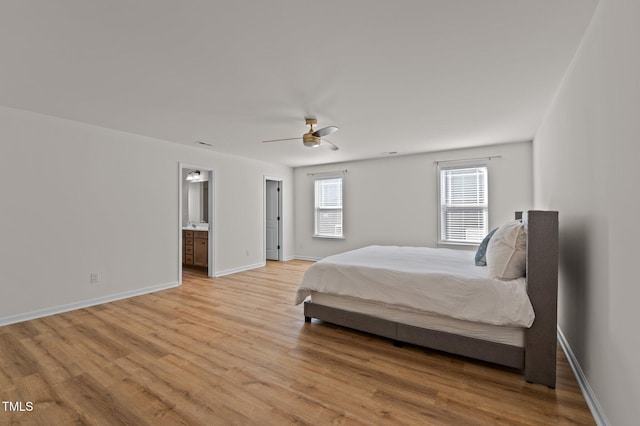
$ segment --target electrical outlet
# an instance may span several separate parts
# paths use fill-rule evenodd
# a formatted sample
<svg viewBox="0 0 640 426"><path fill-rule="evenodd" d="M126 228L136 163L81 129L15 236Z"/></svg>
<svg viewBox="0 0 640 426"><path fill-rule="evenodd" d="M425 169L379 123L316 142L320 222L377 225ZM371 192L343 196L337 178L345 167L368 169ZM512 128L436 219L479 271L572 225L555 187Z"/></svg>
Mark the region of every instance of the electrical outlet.
<svg viewBox="0 0 640 426"><path fill-rule="evenodd" d="M99 281L99 275L97 272L93 272L91 273L90 274L90 283L98 283Z"/></svg>

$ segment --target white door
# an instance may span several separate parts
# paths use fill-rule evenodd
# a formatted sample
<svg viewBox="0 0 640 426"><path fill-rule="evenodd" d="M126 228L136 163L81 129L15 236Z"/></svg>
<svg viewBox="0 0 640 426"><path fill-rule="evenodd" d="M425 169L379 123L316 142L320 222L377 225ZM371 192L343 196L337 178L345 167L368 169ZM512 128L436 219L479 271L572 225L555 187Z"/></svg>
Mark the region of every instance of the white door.
<svg viewBox="0 0 640 426"><path fill-rule="evenodd" d="M266 180L266 210L265 214L266 230L266 259L271 260L279 260L279 223L280 217L279 209L280 183L277 181Z"/></svg>

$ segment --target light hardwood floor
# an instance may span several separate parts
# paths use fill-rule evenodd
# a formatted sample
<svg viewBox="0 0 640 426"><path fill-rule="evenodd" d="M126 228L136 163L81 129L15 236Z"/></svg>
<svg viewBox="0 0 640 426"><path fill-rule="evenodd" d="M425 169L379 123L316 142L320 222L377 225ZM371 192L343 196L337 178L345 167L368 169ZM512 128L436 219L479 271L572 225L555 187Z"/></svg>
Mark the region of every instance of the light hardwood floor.
<svg viewBox="0 0 640 426"><path fill-rule="evenodd" d="M186 271L182 287L0 328L0 400L33 404L31 411L9 412L0 405L0 424L137 424L261 424L421 424L448 425L467 424L508 425L593 424L593 420L563 354L558 351L558 382L556 390L526 383L520 372L409 345L397 349L389 340L314 321L305 325L301 306L293 306L294 290L310 262L269 262L266 267L211 280L198 270Z"/></svg>

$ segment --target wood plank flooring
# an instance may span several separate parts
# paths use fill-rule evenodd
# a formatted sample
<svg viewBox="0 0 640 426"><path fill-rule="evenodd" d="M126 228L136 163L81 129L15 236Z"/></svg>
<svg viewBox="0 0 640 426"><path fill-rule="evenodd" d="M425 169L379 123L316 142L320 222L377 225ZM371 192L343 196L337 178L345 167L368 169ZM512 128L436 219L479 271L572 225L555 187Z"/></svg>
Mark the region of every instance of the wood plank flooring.
<svg viewBox="0 0 640 426"><path fill-rule="evenodd" d="M556 390L526 383L517 371L409 345L397 349L389 340L314 321L305 325L301 306L292 306L295 290L309 261L269 262L267 267L214 279L197 270L186 270L182 287L3 327L0 327L0 400L22 403L23 411L10 411L7 404L0 405L0 424L94 424L98 425L245 424L276 425L288 424L419 425L510 425L595 424L563 354L558 351L558 382ZM33 404L29 412L26 402Z"/></svg>

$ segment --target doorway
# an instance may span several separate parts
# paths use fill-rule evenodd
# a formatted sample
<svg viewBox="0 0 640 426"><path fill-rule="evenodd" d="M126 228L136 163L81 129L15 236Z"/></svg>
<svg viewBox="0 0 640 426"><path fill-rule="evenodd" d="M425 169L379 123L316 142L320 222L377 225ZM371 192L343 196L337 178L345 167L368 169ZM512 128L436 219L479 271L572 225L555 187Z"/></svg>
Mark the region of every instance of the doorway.
<svg viewBox="0 0 640 426"><path fill-rule="evenodd" d="M282 191L282 179L265 177L264 182L264 198L265 202L264 211L265 216L264 221L265 237L264 235L265 247L265 260L282 260Z"/></svg>
<svg viewBox="0 0 640 426"><path fill-rule="evenodd" d="M212 168L196 165L179 163L179 248L178 269L179 273L178 282L182 284L183 268L198 269L210 277L215 277L215 236L214 205L215 174Z"/></svg>

